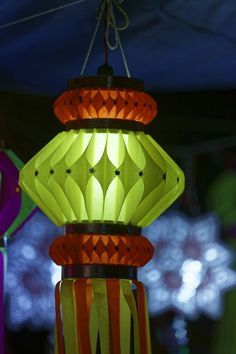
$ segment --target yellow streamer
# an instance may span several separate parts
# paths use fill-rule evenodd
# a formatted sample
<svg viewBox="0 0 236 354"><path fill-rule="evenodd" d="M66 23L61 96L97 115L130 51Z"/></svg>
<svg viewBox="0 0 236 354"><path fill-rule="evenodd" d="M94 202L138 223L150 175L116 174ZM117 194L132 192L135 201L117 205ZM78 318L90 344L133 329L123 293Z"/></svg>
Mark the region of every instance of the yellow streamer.
<svg viewBox="0 0 236 354"><path fill-rule="evenodd" d="M62 280L61 289L61 293L62 315L62 319L64 336L65 346L65 354L79 354L78 343L77 332L76 330L77 326L75 314L76 314L76 309L74 289L74 280Z"/></svg>
<svg viewBox="0 0 236 354"><path fill-rule="evenodd" d="M144 300L145 302L145 309L146 325L147 341L148 353L146 354L152 354L151 347L150 329L150 326L148 312L148 307L147 303L146 292L144 288L145 294Z"/></svg>
<svg viewBox="0 0 236 354"><path fill-rule="evenodd" d="M144 353L140 353L140 345L139 332L138 317L136 305L134 296L132 290L131 285L131 281L127 280L120 280L121 287L123 292L123 295L130 309L132 315L134 331L134 353L137 354L142 354Z"/></svg>
<svg viewBox="0 0 236 354"><path fill-rule="evenodd" d="M101 353L104 354L110 354L109 341L109 318L108 301L107 297L106 280L104 279L92 279L92 284L97 311L98 318L99 340L100 338Z"/></svg>
<svg viewBox="0 0 236 354"><path fill-rule="evenodd" d="M123 294L122 288L120 286L120 333L121 353L124 354L130 354L130 350L131 330L131 313L130 308Z"/></svg>
<svg viewBox="0 0 236 354"><path fill-rule="evenodd" d="M90 340L91 344L92 354L96 354L97 349L98 331L98 319L96 303L93 297L92 305L91 303L90 317L90 321L89 325L90 329Z"/></svg>

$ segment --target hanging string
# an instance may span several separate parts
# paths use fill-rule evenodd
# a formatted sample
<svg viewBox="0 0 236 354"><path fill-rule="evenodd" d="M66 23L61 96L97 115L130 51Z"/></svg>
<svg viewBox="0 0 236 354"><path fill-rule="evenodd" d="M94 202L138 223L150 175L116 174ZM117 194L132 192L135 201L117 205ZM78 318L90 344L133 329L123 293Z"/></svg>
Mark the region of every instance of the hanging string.
<svg viewBox="0 0 236 354"><path fill-rule="evenodd" d="M58 7L52 8L48 10L29 16L16 20L0 26L0 30L28 21L45 15L61 10L85 1L86 0L79 0L72 2Z"/></svg>
<svg viewBox="0 0 236 354"><path fill-rule="evenodd" d="M101 0L99 4L96 17L97 22L86 56L82 67L81 74L82 77L88 62L94 43L101 21L101 19L104 15L105 28L104 35L104 61L106 65L108 62L108 48L111 50L120 49L125 68L127 76L130 77L130 73L127 62L123 47L121 43L120 34L119 32L125 30L129 25L129 19L127 14L121 6L124 0ZM118 10L123 17L123 25L118 25L115 18L114 9ZM111 44L110 35L112 29L114 33L114 42L115 43Z"/></svg>
<svg viewBox="0 0 236 354"><path fill-rule="evenodd" d="M131 77L126 58L121 41L119 32L128 28L129 24L129 20L127 15L124 10L123 10L119 4L123 2L123 0L120 0L120 2L116 1L118 0L113 0L116 6L121 12L124 16L125 21L123 26L117 26L117 25L114 13L114 7L110 5L110 16L108 12L108 15L111 21L108 21L108 23L106 35L107 44L110 49L113 50L117 49L119 46L121 53L126 72L127 76ZM112 46L109 40L109 26L113 27L115 34L115 44Z"/></svg>
<svg viewBox="0 0 236 354"><path fill-rule="evenodd" d="M109 49L114 50L118 48L119 46L119 32L124 30L128 28L129 24L128 14L124 11L120 4L125 0L102 0L102 2L106 3L107 9L107 14L106 12L107 20L107 26L105 35L106 37L106 41L109 48ZM119 26L116 21L114 13L114 8L118 8L116 9L123 15L124 19L124 24ZM112 45L109 36L111 27L114 31L114 33L115 41Z"/></svg>
<svg viewBox="0 0 236 354"><path fill-rule="evenodd" d="M105 2L101 3L103 4L100 4L98 9L96 17L97 23L91 40L89 46L84 62L81 71L80 76L83 76L83 74L87 65L88 61L89 58L93 47L98 30L101 22L101 20L105 10Z"/></svg>
<svg viewBox="0 0 236 354"><path fill-rule="evenodd" d="M107 42L106 33L108 25L108 15L107 17L108 10L107 3L105 6L104 26L104 64L108 65L108 46Z"/></svg>
<svg viewBox="0 0 236 354"><path fill-rule="evenodd" d="M87 54L84 61L81 72L81 76L82 76L87 65L88 60L91 53L98 30L100 25L101 19L103 15L106 7L105 31L104 40L104 60L106 64L108 61L108 48L111 50L120 49L126 72L128 77L130 77L130 73L127 62L123 47L121 43L120 34L119 32L126 29L129 25L129 19L127 14L124 10L121 5L124 0L101 0L100 4L99 4L96 18L97 22L88 50ZM23 23L36 18L70 7L82 2L86 0L78 0L73 2L41 12L19 19L0 26L0 30L11 27L18 24ZM124 23L119 26L116 21L114 13L114 7L120 12L124 19ZM113 45L110 40L110 31L112 27L114 34L115 41Z"/></svg>

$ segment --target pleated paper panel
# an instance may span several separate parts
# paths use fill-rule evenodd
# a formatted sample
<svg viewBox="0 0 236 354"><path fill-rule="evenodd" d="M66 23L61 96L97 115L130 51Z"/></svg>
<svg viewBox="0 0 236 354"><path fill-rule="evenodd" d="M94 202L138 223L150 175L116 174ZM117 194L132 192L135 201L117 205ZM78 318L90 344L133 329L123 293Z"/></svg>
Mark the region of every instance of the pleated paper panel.
<svg viewBox="0 0 236 354"><path fill-rule="evenodd" d="M114 220L114 222L117 222L119 217L120 211L124 203L124 188L122 183L119 178L120 177L115 177L108 188L108 189L105 196L104 207L103 216L103 220ZM116 200L116 203L114 203L114 200Z"/></svg>
<svg viewBox="0 0 236 354"><path fill-rule="evenodd" d="M61 160L65 157L68 151L76 138L76 136L73 131L70 131L66 134L64 134L64 139L62 143L60 145L54 152L53 156L51 157L50 162L51 167L53 167Z"/></svg>
<svg viewBox="0 0 236 354"><path fill-rule="evenodd" d="M88 181L86 189L86 207L88 214L89 219L92 220L101 220L103 216L103 204L104 200L103 191L101 186L98 180L93 176L92 175Z"/></svg>
<svg viewBox="0 0 236 354"><path fill-rule="evenodd" d="M40 196L41 202L46 201L45 204L47 205L47 209L49 209L54 216L57 222L56 223L57 225L60 224L61 220L63 220L63 224L64 223L66 219L64 214L61 209L57 201L49 189L42 184L39 179L35 179L35 188L37 192L37 195Z"/></svg>
<svg viewBox="0 0 236 354"><path fill-rule="evenodd" d="M75 138L74 143L70 148L67 154L66 155L65 160L68 167L70 167L77 161L78 161L85 151L92 137L92 133L88 132L85 135L83 130L76 132L73 129L73 131L76 136L76 140Z"/></svg>
<svg viewBox="0 0 236 354"><path fill-rule="evenodd" d="M60 133L52 140L41 150L34 156L35 166L36 170L40 165L42 165L44 161L45 161L49 158L51 154L55 152L57 148L61 145L64 139L64 132L62 133Z"/></svg>
<svg viewBox="0 0 236 354"><path fill-rule="evenodd" d="M125 222L123 223L128 224L134 213L135 213L136 209L142 198L144 189L144 185L143 180L140 179L131 189L127 195L123 203L121 211L119 216L118 221Z"/></svg>
<svg viewBox="0 0 236 354"><path fill-rule="evenodd" d="M74 220L76 220L76 217L71 206L71 204L65 193L58 183L57 183L53 177L50 177L48 180L48 186L50 189L52 193L52 194L57 202L58 205L63 205L63 214L65 215L65 219L69 220L71 222ZM62 213L62 209L60 213L61 215Z"/></svg>
<svg viewBox="0 0 236 354"><path fill-rule="evenodd" d="M84 196L80 188L73 178L70 176L68 176L65 182L65 192L70 203L71 208L72 208L75 215L75 220L79 220L83 221L84 220L88 220L88 216L86 208Z"/></svg>
<svg viewBox="0 0 236 354"><path fill-rule="evenodd" d="M153 139L142 132L102 129L83 129L79 130L73 130L59 134L50 144L47 152L47 146L22 169L20 181L22 187L30 194L32 198L53 221L60 225L65 223L90 222L130 223L134 225L145 226L159 215L177 198L184 188L184 179L182 171Z"/></svg>
<svg viewBox="0 0 236 354"><path fill-rule="evenodd" d="M121 131L117 132L119 133L109 133L107 139L107 153L108 157L113 165L117 168L119 168L122 164L124 160L126 151L123 137Z"/></svg>
<svg viewBox="0 0 236 354"><path fill-rule="evenodd" d="M127 151L130 157L139 168L141 170L143 170L145 166L146 162L145 156L141 145L140 144L134 132L129 132L129 134L125 134L123 135Z"/></svg>

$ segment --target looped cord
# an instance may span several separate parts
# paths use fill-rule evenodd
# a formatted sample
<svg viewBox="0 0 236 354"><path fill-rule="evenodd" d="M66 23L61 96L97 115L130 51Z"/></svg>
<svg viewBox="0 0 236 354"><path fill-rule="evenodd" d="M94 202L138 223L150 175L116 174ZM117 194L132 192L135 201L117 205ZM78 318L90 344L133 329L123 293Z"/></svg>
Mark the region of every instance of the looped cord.
<svg viewBox="0 0 236 354"><path fill-rule="evenodd" d="M107 8L107 14L106 12L107 20L106 18L107 23L106 34L105 32L107 46L112 50L117 49L119 46L119 32L124 30L128 28L129 24L128 14L124 11L120 4L123 3L123 0L111 0L113 1L107 0L103 0L104 3ZM114 11L115 6L119 12L123 15L124 19L124 24L119 26L116 21ZM113 28L115 36L115 42L112 46L109 36L111 26Z"/></svg>
<svg viewBox="0 0 236 354"><path fill-rule="evenodd" d="M114 50L120 48L121 53L127 75L130 78L130 73L125 55L121 41L119 32L124 30L128 28L129 24L129 19L127 14L124 10L121 5L125 0L101 0L99 4L96 16L97 24L90 43L88 50L81 72L81 77L83 74L85 69L90 55L94 44L95 38L99 28L103 14L106 18L105 41L107 46L110 50ZM114 9L120 12L123 17L123 25L118 25L115 17L115 13ZM112 44L110 40L111 27L114 32L114 43Z"/></svg>

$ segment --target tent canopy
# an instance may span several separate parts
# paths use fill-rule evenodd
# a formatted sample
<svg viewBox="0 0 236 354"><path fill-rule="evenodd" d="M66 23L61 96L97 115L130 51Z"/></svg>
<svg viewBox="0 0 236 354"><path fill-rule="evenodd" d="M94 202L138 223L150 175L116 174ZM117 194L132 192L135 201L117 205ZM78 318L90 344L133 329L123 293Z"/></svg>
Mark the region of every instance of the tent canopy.
<svg viewBox="0 0 236 354"><path fill-rule="evenodd" d="M144 79L147 89L151 91L168 91L222 89L231 89L236 87L236 24L235 20L236 12L236 2L232 0L205 0L125 0L122 5L129 15L130 27L120 34L130 68L132 76ZM57 94L65 89L67 79L79 76L83 61L96 23L95 16L99 0L81 0L81 2L69 7L8 27L0 29L0 91L42 94ZM31 0L0 0L0 27L10 22L70 3L68 0L35 1ZM102 35L101 30L97 37L85 74L92 75L96 73L96 69L103 61ZM110 54L110 63L114 68L116 74L125 74L121 56L118 50Z"/></svg>

